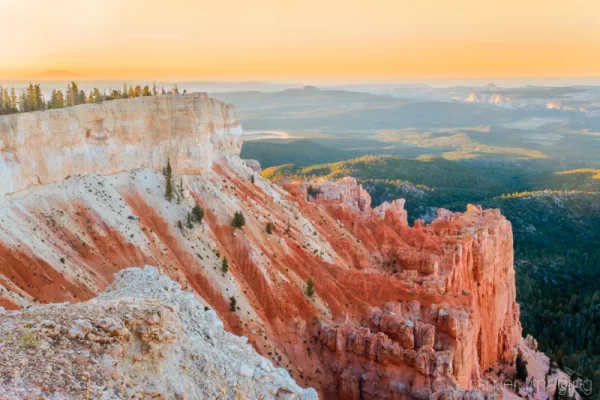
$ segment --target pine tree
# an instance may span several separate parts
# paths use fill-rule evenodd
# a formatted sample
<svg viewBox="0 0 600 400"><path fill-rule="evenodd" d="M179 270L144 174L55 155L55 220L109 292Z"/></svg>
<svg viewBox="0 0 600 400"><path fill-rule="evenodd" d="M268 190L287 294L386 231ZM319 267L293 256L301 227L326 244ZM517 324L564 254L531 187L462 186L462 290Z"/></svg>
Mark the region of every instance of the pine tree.
<svg viewBox="0 0 600 400"><path fill-rule="evenodd" d="M98 88L94 88L90 95L90 99L89 103L101 103L103 100L103 96Z"/></svg>
<svg viewBox="0 0 600 400"><path fill-rule="evenodd" d="M152 96L152 92L150 91L150 87L147 85L145 85L142 91L142 96L146 97L147 96Z"/></svg>
<svg viewBox="0 0 600 400"><path fill-rule="evenodd" d="M0 115L12 113L12 111L10 105L10 98L9 91L1 86L0 87Z"/></svg>
<svg viewBox="0 0 600 400"><path fill-rule="evenodd" d="M188 229L193 229L192 216L190 212L188 212L187 217L187 219L186 224Z"/></svg>
<svg viewBox="0 0 600 400"><path fill-rule="evenodd" d="M166 180L165 198L170 202L172 201L174 193L173 194L172 174L172 170L170 162L168 158L167 164L164 170L164 173Z"/></svg>
<svg viewBox="0 0 600 400"><path fill-rule="evenodd" d="M56 93L56 102L54 106L54 108L64 108L65 104L65 100L63 92L60 90L59 89Z"/></svg>
<svg viewBox="0 0 600 400"><path fill-rule="evenodd" d="M192 209L192 215L194 219L195 222L201 223L204 216L204 211L197 203Z"/></svg>
<svg viewBox="0 0 600 400"><path fill-rule="evenodd" d="M30 82L28 87L27 90L27 99L29 107L29 111L33 111L37 110L37 104L35 94L35 89L31 82Z"/></svg>
<svg viewBox="0 0 600 400"><path fill-rule="evenodd" d="M172 175L172 168L170 163L170 159L168 159L167 162L166 166L163 172L166 178L171 179Z"/></svg>
<svg viewBox="0 0 600 400"><path fill-rule="evenodd" d="M78 99L76 103L77 104L86 104L86 96L84 91L82 90L79 91Z"/></svg>
<svg viewBox="0 0 600 400"><path fill-rule="evenodd" d="M239 212L235 212L232 224L235 228L241 229L246 223L245 219L242 213L238 211Z"/></svg>
<svg viewBox="0 0 600 400"><path fill-rule="evenodd" d="M26 90L22 90L19 96L19 110L22 112L27 112L31 111L31 105L29 100L29 96L27 94Z"/></svg>
<svg viewBox="0 0 600 400"><path fill-rule="evenodd" d="M234 296L231 296L230 299L230 311L232 312L236 312L237 306L237 302Z"/></svg>
<svg viewBox="0 0 600 400"><path fill-rule="evenodd" d="M17 108L17 96L14 87L12 89L11 87L10 98L10 111L14 113L18 111Z"/></svg>
<svg viewBox="0 0 600 400"><path fill-rule="evenodd" d="M36 84L34 87L34 95L36 106L36 110L43 110L45 109L45 105L44 98L42 93L40 84Z"/></svg>
<svg viewBox="0 0 600 400"><path fill-rule="evenodd" d="M57 91L55 90L53 90L51 94L50 100L48 102L48 109L52 109L57 108L56 105L57 101L56 99L57 95Z"/></svg>
<svg viewBox="0 0 600 400"><path fill-rule="evenodd" d="M310 277L307 282L306 293L307 296L312 298L314 295L314 287L312 278Z"/></svg>
<svg viewBox="0 0 600 400"><path fill-rule="evenodd" d="M272 234L272 226L270 222L268 222L266 226L266 233L268 234Z"/></svg>
<svg viewBox="0 0 600 400"><path fill-rule="evenodd" d="M225 256L222 261L222 263L221 268L223 273L226 274L228 272L229 268L228 260Z"/></svg>
<svg viewBox="0 0 600 400"><path fill-rule="evenodd" d="M521 354L520 353L517 355L516 364L516 379L526 383L528 375L527 370L526 363L523 359Z"/></svg>
<svg viewBox="0 0 600 400"><path fill-rule="evenodd" d="M255 182L255 178L253 173L251 176L251 183L254 184Z"/></svg>
<svg viewBox="0 0 600 400"><path fill-rule="evenodd" d="M169 177L166 182L165 198L170 202L172 201L173 197L173 188L171 179Z"/></svg>
<svg viewBox="0 0 600 400"><path fill-rule="evenodd" d="M67 87L67 97L66 102L67 102L66 106L73 106L78 104L82 104L80 103L79 92L80 92L78 86L76 82L72 81Z"/></svg>

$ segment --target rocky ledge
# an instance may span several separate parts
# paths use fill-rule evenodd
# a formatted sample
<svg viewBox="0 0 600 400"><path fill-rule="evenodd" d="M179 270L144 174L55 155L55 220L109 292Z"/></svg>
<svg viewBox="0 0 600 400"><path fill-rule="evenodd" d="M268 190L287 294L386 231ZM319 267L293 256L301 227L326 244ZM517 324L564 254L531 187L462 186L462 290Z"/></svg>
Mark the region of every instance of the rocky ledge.
<svg viewBox="0 0 600 400"><path fill-rule="evenodd" d="M236 336L225 331L215 312L193 293L182 291L179 285L153 267L126 269L117 274L115 282L100 296L87 302L72 305L66 303L41 306L18 311L0 311L0 398L5 399L204 399L208 398L317 399L315 389L303 389L296 384L286 370L274 367L270 361L257 354L244 337Z"/></svg>

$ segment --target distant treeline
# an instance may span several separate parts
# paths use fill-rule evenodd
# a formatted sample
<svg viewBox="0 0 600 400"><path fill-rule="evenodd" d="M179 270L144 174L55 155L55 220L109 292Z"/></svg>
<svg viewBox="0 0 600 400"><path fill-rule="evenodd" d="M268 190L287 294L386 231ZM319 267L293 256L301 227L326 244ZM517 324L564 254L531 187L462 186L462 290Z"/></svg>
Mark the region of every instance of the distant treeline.
<svg viewBox="0 0 600 400"><path fill-rule="evenodd" d="M159 91L156 85L135 86L124 84L123 90L105 90L101 91L97 88L94 88L87 93L83 90L79 88L77 83L73 81L69 83L64 93L60 90L53 90L50 99L46 100L43 95L40 84L30 84L27 88L21 89L18 93L14 88L8 89L0 85L0 115L10 114L68 107L81 104L92 103L99 103L110 100L131 98L147 96L153 96L161 94L178 94L179 90L176 84L172 89L166 91L163 86Z"/></svg>

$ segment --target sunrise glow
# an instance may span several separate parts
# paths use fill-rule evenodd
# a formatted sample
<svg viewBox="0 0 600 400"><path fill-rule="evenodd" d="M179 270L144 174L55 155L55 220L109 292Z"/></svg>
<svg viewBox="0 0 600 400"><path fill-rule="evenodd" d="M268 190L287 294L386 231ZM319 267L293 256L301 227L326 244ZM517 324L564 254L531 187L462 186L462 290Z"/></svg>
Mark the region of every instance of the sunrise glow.
<svg viewBox="0 0 600 400"><path fill-rule="evenodd" d="M600 75L600 2L594 0L548 1L530 0L483 1L479 0L343 0L253 0L229 0L219 1L177 0L170 2L155 0L55 0L0 0L0 79L28 78L44 71L69 71L84 79L123 78L247 80L254 79L284 80L289 79L370 80L418 77L494 77L547 76L583 77Z"/></svg>

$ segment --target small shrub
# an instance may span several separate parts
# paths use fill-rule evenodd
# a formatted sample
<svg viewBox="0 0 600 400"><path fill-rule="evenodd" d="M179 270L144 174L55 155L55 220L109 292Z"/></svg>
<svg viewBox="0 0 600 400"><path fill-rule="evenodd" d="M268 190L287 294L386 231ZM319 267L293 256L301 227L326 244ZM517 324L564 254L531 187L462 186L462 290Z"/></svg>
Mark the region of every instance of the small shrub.
<svg viewBox="0 0 600 400"><path fill-rule="evenodd" d="M307 296L312 298L314 295L314 286L312 278L309 278L307 282L306 293Z"/></svg>
<svg viewBox="0 0 600 400"><path fill-rule="evenodd" d="M237 304L237 302L234 296L231 296L230 299L230 311L232 312L236 312Z"/></svg>
<svg viewBox="0 0 600 400"><path fill-rule="evenodd" d="M179 220L177 224L177 227L181 230L183 229L183 225L181 220Z"/></svg>
<svg viewBox="0 0 600 400"><path fill-rule="evenodd" d="M235 228L241 229L246 223L245 219L242 213L238 211L239 212L235 212L232 224Z"/></svg>
<svg viewBox="0 0 600 400"><path fill-rule="evenodd" d="M221 268L223 273L226 274L228 272L229 266L228 261L226 257L224 257L222 261L222 263Z"/></svg>
<svg viewBox="0 0 600 400"><path fill-rule="evenodd" d="M25 349L28 349L35 348L42 344L42 340L38 339L36 333L32 331L28 331L25 335L21 337L21 347Z"/></svg>
<svg viewBox="0 0 600 400"><path fill-rule="evenodd" d="M272 226L270 222L268 222L266 226L266 233L268 234L272 234Z"/></svg>
<svg viewBox="0 0 600 400"><path fill-rule="evenodd" d="M193 229L192 216L188 211L186 224L188 229Z"/></svg>
<svg viewBox="0 0 600 400"><path fill-rule="evenodd" d="M255 178L253 173L251 176L251 183L254 184L255 182Z"/></svg>

